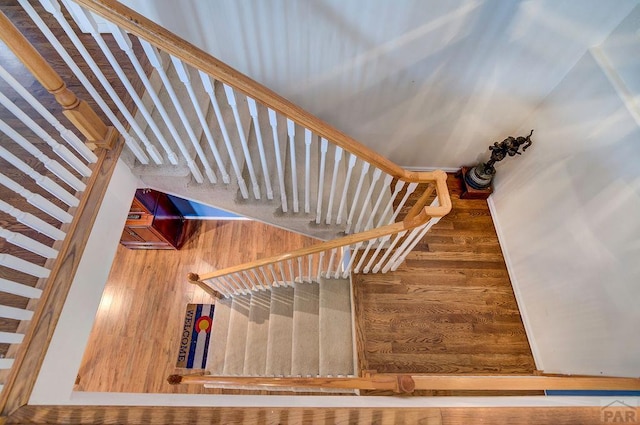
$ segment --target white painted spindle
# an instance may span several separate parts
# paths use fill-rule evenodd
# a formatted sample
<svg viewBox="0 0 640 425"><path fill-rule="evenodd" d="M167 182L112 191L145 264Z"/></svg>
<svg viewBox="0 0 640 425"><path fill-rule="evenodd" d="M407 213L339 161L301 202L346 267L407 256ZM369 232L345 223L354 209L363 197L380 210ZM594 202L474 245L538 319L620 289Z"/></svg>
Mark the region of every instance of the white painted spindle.
<svg viewBox="0 0 640 425"><path fill-rule="evenodd" d="M33 193L0 172L0 183L25 199L27 202L50 216L63 223L70 223L72 219L71 213L70 214L39 194Z"/></svg>
<svg viewBox="0 0 640 425"><path fill-rule="evenodd" d="M246 137L239 112L236 97L233 88L223 83L224 90L227 98L227 101L232 110L236 125L237 131L244 155L247 169L249 173L255 199L261 199L260 190L250 153Z"/></svg>
<svg viewBox="0 0 640 425"><path fill-rule="evenodd" d="M270 172L267 162L260 125L257 106L255 100L247 96L247 101L251 117L253 122L254 132L256 137L263 174L267 197L267 199L272 200L273 198L273 190L271 185Z"/></svg>
<svg viewBox="0 0 640 425"><path fill-rule="evenodd" d="M370 164L366 162L363 162L359 180L357 186L356 191L354 195L349 213L346 224L346 228L345 232L350 233L353 218L355 214L357 208L358 202L364 181L369 169Z"/></svg>
<svg viewBox="0 0 640 425"><path fill-rule="evenodd" d="M171 60L180 80L186 89L199 122L209 146L211 150L224 182L229 183L230 179L220 155L204 113L201 107L196 94L191 83L189 71L182 61L170 55ZM216 183L216 179L215 174L207 172L208 178L212 183Z"/></svg>
<svg viewBox="0 0 640 425"><path fill-rule="evenodd" d="M0 278L0 292L3 292L26 298L35 299L40 299L43 290L36 288L32 287L19 283L14 282L6 279Z"/></svg>
<svg viewBox="0 0 640 425"><path fill-rule="evenodd" d="M356 155L350 154L349 157L347 174L345 180L343 184L343 189L336 219L336 224L341 224L344 211L346 205L347 195L351 178L352 176L353 169L356 163L357 159Z"/></svg>
<svg viewBox="0 0 640 425"><path fill-rule="evenodd" d="M11 127L5 122L0 119L0 130L8 136L30 154L40 161L45 167L55 175L77 191L82 191L85 189L86 185L58 162L50 158L37 148L25 138Z"/></svg>
<svg viewBox="0 0 640 425"><path fill-rule="evenodd" d="M45 278L49 276L50 270L38 265L36 265L22 259L9 254L4 254L0 254L0 266L6 267L40 278Z"/></svg>
<svg viewBox="0 0 640 425"><path fill-rule="evenodd" d="M59 252L52 248L22 234L11 231L0 226L0 237L4 238L7 242L25 249L46 258L55 258Z"/></svg>
<svg viewBox="0 0 640 425"><path fill-rule="evenodd" d="M293 209L294 213L299 213L298 185L297 178L296 153L295 142L295 122L287 118L287 133L289 141L289 150L291 170L293 202Z"/></svg>
<svg viewBox="0 0 640 425"><path fill-rule="evenodd" d="M0 305L0 318L3 318L17 320L31 320L33 316L33 311L19 308L12 307L10 306Z"/></svg>
<svg viewBox="0 0 640 425"><path fill-rule="evenodd" d="M148 158L134 139L129 135L127 130L91 83L70 56L65 49L29 4L27 0L18 0L23 7L45 35L47 39L82 83L101 109L123 136L127 145L134 153L139 161L144 164L148 164ZM124 106L124 104L91 56L66 20L57 0L39 0L46 10L54 16L90 68L94 75L98 79L121 112L129 124L148 150L153 148L131 114Z"/></svg>
<svg viewBox="0 0 640 425"><path fill-rule="evenodd" d="M305 128L305 182L304 186L305 194L305 213L310 213L310 172L311 146L312 134L311 130Z"/></svg>
<svg viewBox="0 0 640 425"><path fill-rule="evenodd" d="M185 150L181 139L178 135L174 125L166 110L161 102L155 89L151 83L133 49L133 45L129 36L126 32L111 22L108 23L110 31L121 50L125 53L132 64L139 78L142 82L146 90L146 94L150 96L153 105L160 114L163 122L181 151ZM163 134L157 126L156 122L149 117L148 122L167 155L167 158L172 165L178 165L178 159L176 154L169 145Z"/></svg>
<svg viewBox="0 0 640 425"><path fill-rule="evenodd" d="M321 153L319 173L318 184L318 188L316 210L316 224L320 224L322 217L322 206L324 195L324 178L325 172L326 158L328 147L328 142L326 138L321 138Z"/></svg>
<svg viewBox="0 0 640 425"><path fill-rule="evenodd" d="M38 232L43 234L54 240L63 240L65 236L64 232L30 213L26 212L14 207L1 199L0 202L0 211L1 211L15 218L19 222Z"/></svg>
<svg viewBox="0 0 640 425"><path fill-rule="evenodd" d="M330 188L330 192L326 218L326 224L331 224L332 218L332 213L335 193L337 185L337 181L339 170L343 154L343 150L340 146L335 146L335 152L333 172L332 176L332 180Z"/></svg>
<svg viewBox="0 0 640 425"><path fill-rule="evenodd" d="M268 113L270 125L272 129L272 134L275 157L280 191L281 199L281 204L283 212L285 213L288 211L287 204L286 190L285 187L284 170L280 153L280 146L278 138L277 125L277 117L276 112L269 108L268 109Z"/></svg>
<svg viewBox="0 0 640 425"><path fill-rule="evenodd" d="M92 14L73 2L66 0L62 0L69 11L73 13L75 18L83 22L89 31L118 77L121 83L127 91L129 96L135 104L139 112L142 114L155 136L167 153L171 151L162 133L153 119L145 104L141 100L126 74L116 59L102 36L94 19ZM150 141L140 126L135 119L132 113L126 109L124 104L102 72L99 66L91 59L87 60L87 57L91 58L90 54L84 54L85 49L76 45L81 54L96 76L105 88L129 123L131 127L143 143L149 154L156 164L162 164L163 160L157 148ZM61 14L55 13L54 15L59 19L64 19ZM91 61L95 65L95 69L93 68ZM46 0L54 2L57 0Z"/></svg>
<svg viewBox="0 0 640 425"><path fill-rule="evenodd" d="M371 212L369 213L369 217L363 231L370 230L373 226L373 222L376 214L385 196L393 178L391 175L387 175L383 181L382 186L379 192L378 197ZM382 217L378 220L382 221L385 217ZM391 202L387 204L388 206Z"/></svg>
<svg viewBox="0 0 640 425"><path fill-rule="evenodd" d="M175 92L172 84L168 77L164 68L162 59L157 49L143 39L139 39L145 53L150 62L160 77L166 92L169 96L174 107L187 134L188 138L205 168L207 175L213 174L213 172L187 117L178 97ZM204 177L190 153L180 150L196 182L202 184L204 181Z"/></svg>
<svg viewBox="0 0 640 425"><path fill-rule="evenodd" d="M337 248L333 248L331 251L329 262L328 266L326 270L325 277L329 278L332 270L333 270L333 264L334 264L337 251Z"/></svg>
<svg viewBox="0 0 640 425"><path fill-rule="evenodd" d="M18 158L0 145L0 156L19 170L34 180L38 185L57 198L61 200L66 204L70 206L77 206L80 201L48 177L44 176L37 172L23 161Z"/></svg>
<svg viewBox="0 0 640 425"><path fill-rule="evenodd" d="M22 343L24 336L24 334L5 332L0 332L0 343L7 344L18 344Z"/></svg>
<svg viewBox="0 0 640 425"><path fill-rule="evenodd" d="M381 170L375 167L369 189L365 196L355 228L355 234L361 231L362 222L367 211L367 206L371 199L374 190L379 179L381 175ZM349 232L350 228L347 228L347 233Z"/></svg>
<svg viewBox="0 0 640 425"><path fill-rule="evenodd" d="M70 130L63 126L57 118L32 95L12 76L0 65L0 77L6 82L36 111L51 125L55 128L63 139L70 145L87 161L93 163L97 162L97 156Z"/></svg>
<svg viewBox="0 0 640 425"><path fill-rule="evenodd" d="M317 274L316 279L319 281L322 276L323 269L323 265L325 253L324 251L323 251L319 253L319 258L318 263Z"/></svg>
<svg viewBox="0 0 640 425"><path fill-rule="evenodd" d="M386 259L394 252L394 248L402 239L407 232L406 230L398 233L393 236L393 240L389 246L386 250L383 256L377 263L372 270L373 273L377 273L381 269L385 263Z"/></svg>
<svg viewBox="0 0 640 425"><path fill-rule="evenodd" d="M4 94L0 93L0 102L4 107L10 111L24 124L39 137L49 145L52 149L64 162L68 164L80 174L85 177L91 176L91 170L65 146L63 146L19 108L8 98ZM83 185L80 181L80 186L84 189Z"/></svg>

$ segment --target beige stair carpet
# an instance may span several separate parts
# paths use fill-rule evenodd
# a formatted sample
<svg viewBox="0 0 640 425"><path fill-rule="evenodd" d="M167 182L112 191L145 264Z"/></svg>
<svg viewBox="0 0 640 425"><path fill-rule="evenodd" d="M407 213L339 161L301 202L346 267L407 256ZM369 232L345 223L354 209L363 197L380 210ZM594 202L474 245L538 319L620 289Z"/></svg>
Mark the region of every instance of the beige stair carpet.
<svg viewBox="0 0 640 425"><path fill-rule="evenodd" d="M319 287L317 283L296 283L294 285L294 302L293 325L292 350L292 365L291 374L294 376L317 376L319 373L319 352L318 348L319 340L319 322L318 318L319 306Z"/></svg>

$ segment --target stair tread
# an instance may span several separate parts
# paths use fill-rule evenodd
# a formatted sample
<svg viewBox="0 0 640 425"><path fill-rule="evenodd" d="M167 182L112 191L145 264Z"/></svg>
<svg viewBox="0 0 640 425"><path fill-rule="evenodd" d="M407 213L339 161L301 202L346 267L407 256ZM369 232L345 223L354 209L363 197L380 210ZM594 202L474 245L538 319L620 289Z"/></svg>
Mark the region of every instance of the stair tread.
<svg viewBox="0 0 640 425"><path fill-rule="evenodd" d="M244 366L244 361L246 346L251 294L234 297L231 305L231 309L229 321L229 329L226 341L226 345L223 375L242 375Z"/></svg>
<svg viewBox="0 0 640 425"><path fill-rule="evenodd" d="M292 344L294 289L291 287L278 287L272 289L271 294L270 317L268 334L268 341L266 365L266 374L274 376L288 376L291 372Z"/></svg>
<svg viewBox="0 0 640 425"><path fill-rule="evenodd" d="M350 279L331 279L321 278L319 292L319 363L321 376L334 375L352 375L354 370L353 357L353 347L350 292Z"/></svg>
<svg viewBox="0 0 640 425"><path fill-rule="evenodd" d="M248 328L243 371L243 375L252 376L260 376L265 374L266 365L270 318L271 291L261 291L252 293L250 305Z"/></svg>
<svg viewBox="0 0 640 425"><path fill-rule="evenodd" d="M225 351L226 343L229 327L229 319L231 311L232 298L226 299L221 299L216 301L215 306L209 349L206 366L207 370L212 374L220 376L223 372L225 356Z"/></svg>
<svg viewBox="0 0 640 425"><path fill-rule="evenodd" d="M319 322L318 318L319 306L319 287L317 283L294 283L294 290L293 334L292 339L292 367L291 374L294 376L317 376L319 372L319 352L318 348L319 340Z"/></svg>

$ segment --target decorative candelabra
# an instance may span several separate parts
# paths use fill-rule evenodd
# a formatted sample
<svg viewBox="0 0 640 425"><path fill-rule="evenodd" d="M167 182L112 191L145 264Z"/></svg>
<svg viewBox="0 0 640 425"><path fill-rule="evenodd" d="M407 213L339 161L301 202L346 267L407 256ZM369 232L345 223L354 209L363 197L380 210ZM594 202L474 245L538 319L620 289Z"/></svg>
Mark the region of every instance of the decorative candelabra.
<svg viewBox="0 0 640 425"><path fill-rule="evenodd" d="M523 153L527 148L532 145L531 135L534 133L532 129L530 133L526 138L521 136L516 138L510 136L501 142L496 142L488 148L491 152L491 159L485 163L480 163L467 172L464 178L467 185L475 189L482 190L490 187L493 178L496 172L494 164L502 160L507 156L521 155L520 147Z"/></svg>

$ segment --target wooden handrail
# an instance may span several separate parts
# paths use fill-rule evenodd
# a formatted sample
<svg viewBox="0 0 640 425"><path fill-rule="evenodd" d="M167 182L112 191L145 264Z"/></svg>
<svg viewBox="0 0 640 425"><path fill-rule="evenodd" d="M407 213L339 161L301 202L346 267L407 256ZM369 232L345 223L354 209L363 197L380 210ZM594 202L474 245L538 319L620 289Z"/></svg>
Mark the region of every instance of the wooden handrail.
<svg viewBox="0 0 640 425"><path fill-rule="evenodd" d="M171 384L193 384L202 385L209 384L247 386L257 386L275 390L287 387L294 387L314 389L329 388L337 389L390 390L399 393L410 393L416 390L455 390L488 391L494 390L513 391L552 390L609 390L632 391L640 390L640 379L615 377L585 376L487 375L445 375L366 373L361 377L327 378L310 378L290 377L286 378L195 375L170 375L167 380Z"/></svg>
<svg viewBox="0 0 640 425"><path fill-rule="evenodd" d="M352 245L359 242L363 242L398 233L403 231L407 231L426 223L432 217L427 214L427 206L416 217L389 225L380 227L363 232L353 234L282 254L254 261L204 274L200 274L190 273L188 277L190 281L202 281L263 266L310 255L346 246Z"/></svg>
<svg viewBox="0 0 640 425"><path fill-rule="evenodd" d="M436 179L436 174L429 172L415 172L406 170L320 119L259 83L217 59L211 55L115 0L72 0L138 37L143 39L188 64L208 74L212 77L234 88L287 117L363 160L370 163L390 175L407 182L428 182ZM441 199L441 206L447 205L445 200Z"/></svg>
<svg viewBox="0 0 640 425"><path fill-rule="evenodd" d="M119 135L114 128L106 125L89 105L85 101L78 98L66 85L60 76L45 59L13 24L4 13L0 12L0 38L48 92L52 94L56 100L64 109L63 113L87 139L89 147L93 148L98 147L109 149L113 147Z"/></svg>

